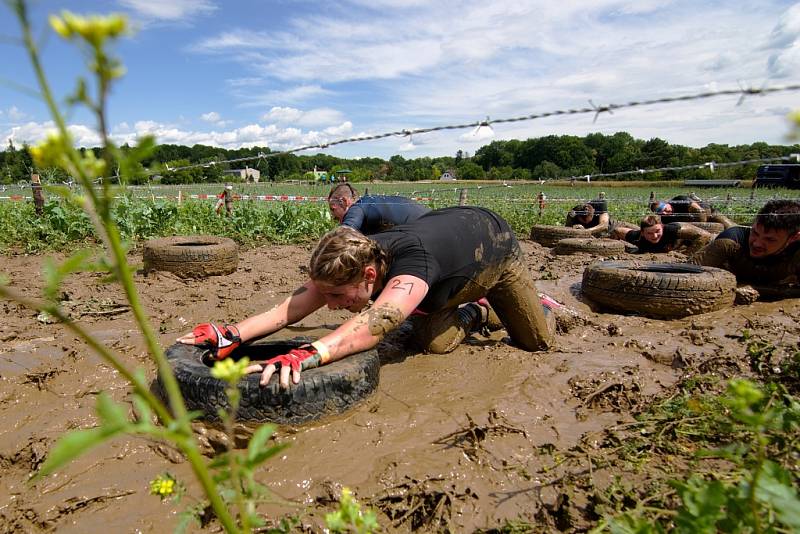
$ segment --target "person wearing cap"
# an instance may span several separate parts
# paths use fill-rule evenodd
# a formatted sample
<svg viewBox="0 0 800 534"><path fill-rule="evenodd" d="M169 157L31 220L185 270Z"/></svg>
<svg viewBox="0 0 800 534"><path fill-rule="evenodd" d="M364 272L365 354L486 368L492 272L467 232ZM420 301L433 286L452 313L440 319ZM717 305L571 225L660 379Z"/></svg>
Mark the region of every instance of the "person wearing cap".
<svg viewBox="0 0 800 534"><path fill-rule="evenodd" d="M771 298L793 298L800 297L800 200L776 199L767 202L757 214L752 227L737 226L726 230L718 235L715 240L696 254L691 260L696 264L726 269L735 275L738 283L752 286L761 296Z"/></svg>
<svg viewBox="0 0 800 534"><path fill-rule="evenodd" d="M659 215L664 223L689 222L717 222L722 224L726 229L737 225L736 223L717 211L706 202L703 201L693 193L689 195L678 195L667 201L661 201L655 200L650 203L650 208L655 214Z"/></svg>
<svg viewBox="0 0 800 534"><path fill-rule="evenodd" d="M681 246L685 246L690 250L697 250L710 242L712 238L711 234L691 224L677 223L670 223L664 224L658 215L648 215L641 220L639 230L633 230L629 228L618 226L613 233L613 237L624 240L632 244L636 245L639 253L663 253L672 251Z"/></svg>
<svg viewBox="0 0 800 534"><path fill-rule="evenodd" d="M607 207L607 200L600 198L590 201L586 203L574 206L568 213L564 225L568 227L579 229L589 229L594 237L608 231L611 222Z"/></svg>
<svg viewBox="0 0 800 534"><path fill-rule="evenodd" d="M328 196L328 203L331 214L341 225L350 227L357 230L366 235L374 234L391 228L396 225L410 223L429 212L429 208L403 196L371 195L360 197L356 189L348 183L342 183L332 188Z"/></svg>

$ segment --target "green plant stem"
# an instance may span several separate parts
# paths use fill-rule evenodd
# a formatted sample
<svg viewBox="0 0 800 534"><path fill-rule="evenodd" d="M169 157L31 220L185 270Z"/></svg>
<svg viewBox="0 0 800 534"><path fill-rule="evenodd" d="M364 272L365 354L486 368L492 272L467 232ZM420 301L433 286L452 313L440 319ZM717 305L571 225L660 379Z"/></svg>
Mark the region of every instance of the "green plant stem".
<svg viewBox="0 0 800 534"><path fill-rule="evenodd" d="M193 438L192 429L186 417L185 405L173 373L143 312L116 228L111 219L108 194L99 197L92 186L91 178L87 176L77 151L69 145L64 154L78 172L78 176L94 206L103 206L100 217L104 223L98 229L102 234L104 229L108 240L107 244L114 255L117 278L124 288L135 317L144 335L151 355L154 359L161 374L170 404L187 439L179 441L218 518L227 532L240 532L219 494ZM25 3L21 0L14 0L13 5L20 21L23 32L23 39L39 83L43 98L63 139L70 140L66 124L55 102L40 61L38 51L32 36ZM119 362L114 355L84 332L83 338L108 361L132 384L137 391L144 390L143 397L161 417L162 422L171 420L161 403L128 371ZM101 74L99 78L102 88L107 83ZM100 112L100 124L104 125L104 114ZM108 142L107 132L102 129L103 138ZM74 322L68 321L68 326L77 327ZM104 187L104 194L109 190Z"/></svg>
<svg viewBox="0 0 800 534"><path fill-rule="evenodd" d="M229 410L225 413L224 420L225 428L229 438L228 448L227 446L229 468L231 473L231 478L233 487L236 493L236 500L239 510L240 520L242 527L242 531L249 534L252 531L249 523L249 515L243 494L242 483L242 479L239 465L236 458L234 448L235 441L234 428L234 417L238 410L240 399L240 393L236 384L231 384L228 388L226 393L229 400Z"/></svg>

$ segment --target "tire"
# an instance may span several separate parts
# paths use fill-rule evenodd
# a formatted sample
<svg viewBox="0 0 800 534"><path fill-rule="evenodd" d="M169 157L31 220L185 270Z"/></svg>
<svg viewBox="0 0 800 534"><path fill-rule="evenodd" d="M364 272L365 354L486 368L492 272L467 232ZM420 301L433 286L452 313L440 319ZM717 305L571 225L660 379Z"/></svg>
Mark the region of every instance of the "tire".
<svg viewBox="0 0 800 534"><path fill-rule="evenodd" d="M241 421L262 422L272 422L280 424L300 424L345 411L368 397L378 387L380 363L377 351L373 349L349 356L341 360L313 369L303 371L300 383L292 384L286 391L280 388L277 372L266 387L259 386L260 373L247 375L239 383L241 399L236 418ZM193 345L175 344L167 349L166 356L172 367L188 410L201 412L204 419L211 421L219 421L218 411L229 407L225 390L228 384L211 376L207 350ZM265 341L244 345L235 351L233 358L248 356L253 360L263 360L285 353L312 340L303 338L296 338L291 340L277 341ZM160 376L157 380L156 390L164 397L162 380Z"/></svg>
<svg viewBox="0 0 800 534"><path fill-rule="evenodd" d="M579 229L568 227L544 225L534 225L531 229L530 239L544 246L552 247L560 240L568 238L587 238L591 237L591 231L587 229Z"/></svg>
<svg viewBox="0 0 800 534"><path fill-rule="evenodd" d="M625 242L618 240L594 238L569 238L558 241L554 250L555 254L564 255L578 253L586 253L600 255L612 255L624 253L626 249Z"/></svg>
<svg viewBox="0 0 800 534"><path fill-rule="evenodd" d="M725 228L722 223L714 222L692 222L690 224L708 232L714 234L718 234L722 232Z"/></svg>
<svg viewBox="0 0 800 534"><path fill-rule="evenodd" d="M683 317L717 310L734 305L736 282L734 274L722 269L685 264L653 263L630 261L606 261L589 266L584 271L581 291L589 299L603 308L623 312L630 312L649 317L666 319Z"/></svg>
<svg viewBox="0 0 800 534"><path fill-rule="evenodd" d="M149 240L144 245L144 267L146 271L153 270L169 271L183 278L196 278L208 276L230 274L236 270L238 263L238 246L234 241L228 238L212 236L175 236L171 237Z"/></svg>

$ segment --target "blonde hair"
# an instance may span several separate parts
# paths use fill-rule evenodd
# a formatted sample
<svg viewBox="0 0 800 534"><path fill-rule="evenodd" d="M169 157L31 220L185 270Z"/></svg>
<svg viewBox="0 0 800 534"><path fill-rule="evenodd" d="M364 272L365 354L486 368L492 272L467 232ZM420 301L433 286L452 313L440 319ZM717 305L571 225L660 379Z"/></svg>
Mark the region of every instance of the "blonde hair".
<svg viewBox="0 0 800 534"><path fill-rule="evenodd" d="M338 286L357 282L362 280L364 273L364 267L374 263L380 277L386 270L388 262L388 257L386 253L377 242L370 239L354 229L344 226L340 226L324 235L317 246L312 255L309 265L310 279Z"/></svg>

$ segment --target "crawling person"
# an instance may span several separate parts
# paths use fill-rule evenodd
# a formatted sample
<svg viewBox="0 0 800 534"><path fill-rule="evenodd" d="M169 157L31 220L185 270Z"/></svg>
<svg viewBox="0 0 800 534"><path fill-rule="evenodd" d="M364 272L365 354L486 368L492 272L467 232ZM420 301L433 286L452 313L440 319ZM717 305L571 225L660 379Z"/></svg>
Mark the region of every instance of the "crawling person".
<svg viewBox="0 0 800 534"><path fill-rule="evenodd" d="M736 223L717 211L712 206L692 193L691 195L678 195L667 201L654 201L650 203L650 210L662 217L663 223L684 222L715 222L723 224L724 228L730 228L736 226Z"/></svg>
<svg viewBox="0 0 800 534"><path fill-rule="evenodd" d="M648 215L641 220L639 231L620 226L616 227L612 236L618 239L622 239L637 246L639 253L663 253L672 251L679 247L685 247L691 251L696 251L711 241L713 235L690 224L678 223L663 223L658 215Z"/></svg>
<svg viewBox="0 0 800 534"><path fill-rule="evenodd" d="M800 298L800 200L769 200L756 215L752 228L739 226L728 229L718 235L715 240L696 254L692 262L702 265L722 268L734 273L739 284L750 285L762 296L769 298Z"/></svg>
<svg viewBox="0 0 800 534"><path fill-rule="evenodd" d="M554 322L548 322L534 283L522 259L521 249L508 223L492 211L476 207L452 207L429 212L415 221L368 237L346 226L340 226L324 236L313 253L309 265L309 280L273 309L231 325L202 324L177 340L182 343L207 345L218 360L226 357L242 342L270 334L298 321L325 305L332 309L346 309L356 314L335 330L310 344L263 362L254 362L247 371L262 374L260 384L266 385L275 371L280 371L280 386L288 388L290 375L295 384L299 382L301 370L317 367L371 348L413 314L414 338L424 349L434 353L446 353L455 349L470 332L487 325L490 315L495 313L515 344L527 351L546 350L552 344Z"/></svg>
<svg viewBox="0 0 800 534"><path fill-rule="evenodd" d="M607 207L607 201L604 199L596 199L584 204L580 204L573 207L568 213L564 225L568 227L579 229L589 229L594 237L607 232L611 223Z"/></svg>
<svg viewBox="0 0 800 534"><path fill-rule="evenodd" d="M332 188L328 196L328 203L331 214L341 225L348 226L368 235L382 231L396 225L410 223L431 210L427 207L403 196L373 195L359 197L358 192L348 183L342 183Z"/></svg>

